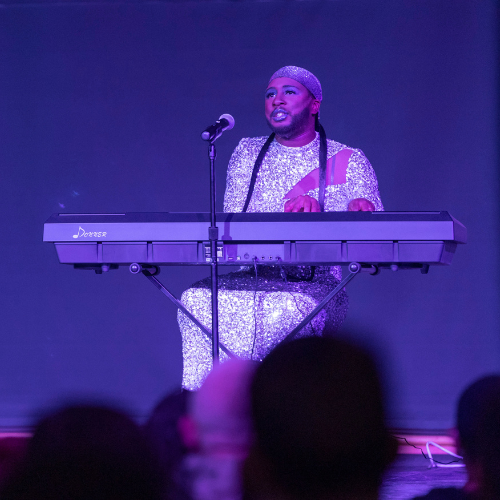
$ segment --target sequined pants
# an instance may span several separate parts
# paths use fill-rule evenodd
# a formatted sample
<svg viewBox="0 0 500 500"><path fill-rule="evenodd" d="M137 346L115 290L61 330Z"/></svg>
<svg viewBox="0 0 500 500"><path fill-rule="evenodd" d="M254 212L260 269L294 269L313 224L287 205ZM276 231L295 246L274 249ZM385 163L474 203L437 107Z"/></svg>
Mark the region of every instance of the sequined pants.
<svg viewBox="0 0 500 500"><path fill-rule="evenodd" d="M257 271L257 277L254 269L234 272L219 276L219 339L231 352L243 359L262 360L305 316L311 312L324 296L338 285L339 280L330 273L330 268L317 268L311 273L311 268L294 268L299 270L283 279L283 269L262 266ZM194 390L199 388L212 367L211 340L179 310L178 321L182 336L183 364L183 389ZM347 293L342 289L309 324L300 331L297 337L334 334L344 321L348 306ZM207 328L211 330L211 302L210 277L196 283L182 294L181 300L187 309ZM220 356L221 362L227 360L228 356L221 351ZM301 276L301 270L305 270L306 276Z"/></svg>

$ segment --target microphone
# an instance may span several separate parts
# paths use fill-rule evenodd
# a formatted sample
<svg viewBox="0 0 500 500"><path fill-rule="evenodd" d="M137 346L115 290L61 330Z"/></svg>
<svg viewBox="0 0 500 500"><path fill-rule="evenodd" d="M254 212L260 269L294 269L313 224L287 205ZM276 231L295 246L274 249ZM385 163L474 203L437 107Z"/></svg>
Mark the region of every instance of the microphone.
<svg viewBox="0 0 500 500"><path fill-rule="evenodd" d="M235 121L233 117L229 114L223 114L215 123L214 125L209 126L206 130L202 132L201 136L203 140L213 142L222 135L225 130L229 130L234 127Z"/></svg>

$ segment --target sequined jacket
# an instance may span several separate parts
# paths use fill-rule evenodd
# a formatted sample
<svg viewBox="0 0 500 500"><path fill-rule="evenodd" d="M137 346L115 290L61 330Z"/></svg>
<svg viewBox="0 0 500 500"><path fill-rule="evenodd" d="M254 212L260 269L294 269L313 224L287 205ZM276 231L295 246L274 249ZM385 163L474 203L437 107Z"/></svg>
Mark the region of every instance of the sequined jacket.
<svg viewBox="0 0 500 500"><path fill-rule="evenodd" d="M283 212L286 200L285 196L291 188L313 170L319 167L319 133L311 143L301 147L289 147L281 145L276 140L272 142L260 168L251 200L247 212ZM365 198L373 203L377 211L383 210L376 175L370 163L361 150L351 148L353 151L348 164L345 183L326 186L325 211L347 211L349 202L356 198ZM256 157L268 137L242 138L232 155L228 167L226 189L224 201L224 211L232 213L241 212L245 202ZM332 140L327 140L327 159L348 147ZM318 200L318 187L306 193Z"/></svg>

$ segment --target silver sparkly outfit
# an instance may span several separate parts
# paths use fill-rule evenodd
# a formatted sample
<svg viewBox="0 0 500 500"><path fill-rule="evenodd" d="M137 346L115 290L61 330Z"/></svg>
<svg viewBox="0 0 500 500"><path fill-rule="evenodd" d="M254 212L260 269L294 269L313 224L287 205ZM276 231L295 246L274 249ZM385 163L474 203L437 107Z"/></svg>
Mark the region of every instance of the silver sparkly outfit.
<svg viewBox="0 0 500 500"><path fill-rule="evenodd" d="M257 270L249 267L219 277L219 340L240 358L261 360L298 324L341 279L340 267L282 266L258 266ZM247 212L283 212L286 193L305 176L319 166L319 134L314 141L302 147L286 147L274 140L265 156L258 174ZM347 167L345 184L326 185L325 200L325 211L347 211L349 202L356 198L365 198L373 203L377 211L383 210L375 172L363 152L354 148ZM223 211L232 213L241 212L245 202L255 160L267 137L243 138L230 158ZM212 366L210 340L179 310L178 318L183 344L183 387L190 390L199 388ZM346 292L342 291L300 332L300 336L334 334L345 318L348 302ZM207 328L211 329L211 304L210 277L196 283L182 294L182 302ZM327 159L348 146L332 140L327 140ZM318 200L318 187L306 193ZM221 352L221 362L228 358ZM282 277L284 270L287 276L286 282Z"/></svg>

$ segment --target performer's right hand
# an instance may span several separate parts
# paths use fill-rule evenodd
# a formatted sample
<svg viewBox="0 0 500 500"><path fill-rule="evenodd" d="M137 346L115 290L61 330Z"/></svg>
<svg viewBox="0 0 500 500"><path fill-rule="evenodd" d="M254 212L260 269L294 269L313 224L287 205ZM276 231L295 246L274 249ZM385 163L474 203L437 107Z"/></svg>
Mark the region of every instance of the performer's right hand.
<svg viewBox="0 0 500 500"><path fill-rule="evenodd" d="M317 200L307 195L301 195L287 201L285 204L284 209L285 212L321 212L319 204Z"/></svg>

